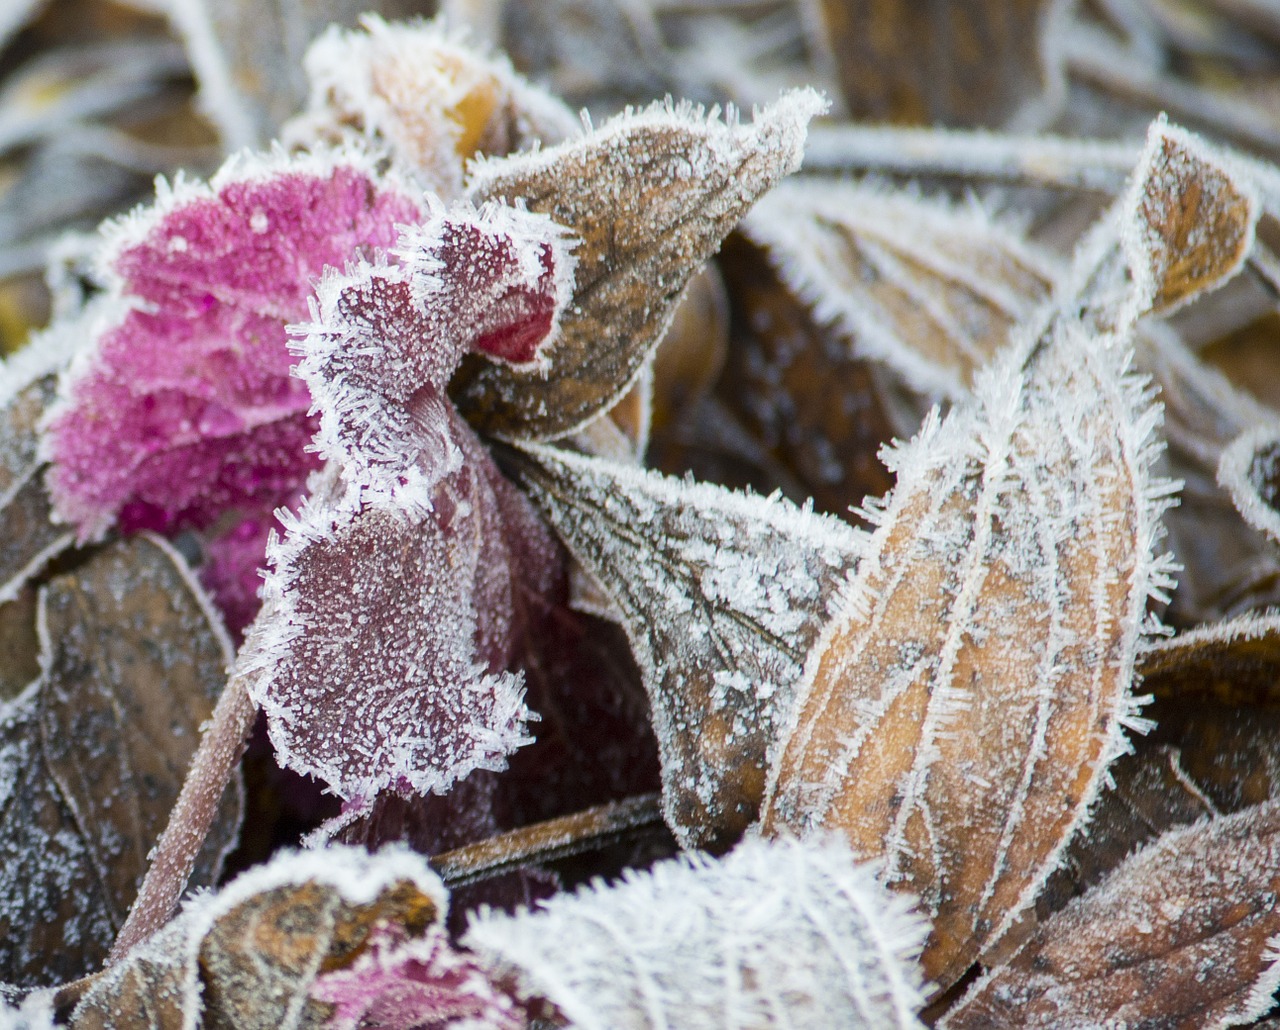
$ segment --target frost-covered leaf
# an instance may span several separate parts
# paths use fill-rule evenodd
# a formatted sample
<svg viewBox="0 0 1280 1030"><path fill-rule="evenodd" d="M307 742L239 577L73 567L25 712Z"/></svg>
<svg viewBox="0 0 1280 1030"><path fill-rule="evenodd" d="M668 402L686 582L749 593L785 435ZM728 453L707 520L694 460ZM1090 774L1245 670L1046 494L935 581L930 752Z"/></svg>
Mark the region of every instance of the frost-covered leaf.
<svg viewBox="0 0 1280 1030"><path fill-rule="evenodd" d="M42 761L37 692L33 691L0 708L0 982L23 987L46 986L75 979L97 967L107 953L116 930L110 918L108 900L76 822Z"/></svg>
<svg viewBox="0 0 1280 1030"><path fill-rule="evenodd" d="M571 292L573 262L558 227L546 217L494 204L476 212L464 204L447 210L437 205L422 224L406 231L394 252L398 265L361 265L342 274L331 272L320 282L313 324L295 328L294 352L303 356L296 373L307 382L321 417L317 443L321 455L340 462L346 476L382 496L422 494L424 502L440 477L456 469L462 455L449 433L451 403L445 391L462 356L471 351L527 371L546 365L544 349L556 339L559 315Z"/></svg>
<svg viewBox="0 0 1280 1030"><path fill-rule="evenodd" d="M1041 96L1057 75L1049 46L1058 28L1049 24L1055 5L1048 0L968 0L963 3L933 4L898 3L891 0L822 0L820 7L849 112L855 118L873 122L998 126L1010 121L1033 121L1043 103Z"/></svg>
<svg viewBox="0 0 1280 1030"><path fill-rule="evenodd" d="M883 361L913 388L930 396L957 398L967 393L972 377L1007 341L1009 332L1049 297L1058 272L1053 259L986 214L976 203L958 208L908 192L803 178L786 182L762 199L743 221L744 233L768 251L770 259L792 291L813 308L814 317L846 336L856 356Z"/></svg>
<svg viewBox="0 0 1280 1030"><path fill-rule="evenodd" d="M749 840L719 861L693 855L629 875L611 887L601 884L547 902L539 911L508 916L487 913L473 921L464 943L492 961L512 969L526 995L549 999L581 1030L627 1030L663 1026L700 1030L744 1030L779 1026L916 1027L921 998L914 959L923 931L904 903L881 890L868 869L855 866L844 846L833 841L808 843Z"/></svg>
<svg viewBox="0 0 1280 1030"><path fill-rule="evenodd" d="M217 893L191 900L177 919L106 972L80 1001L71 1023L75 1030L103 1030L140 1027L149 1030L186 1030L198 1026L259 1030L324 1026L335 1007L308 995L321 973L349 968L380 935L391 933L410 940L437 932L448 901L443 887L421 858L404 851L385 851L374 856L348 847L309 853L282 853L236 879Z"/></svg>
<svg viewBox="0 0 1280 1030"><path fill-rule="evenodd" d="M81 343L86 326L76 321L36 335L24 350L0 367L0 604L15 597L25 583L47 560L71 544L72 535L52 522L50 501L43 482L37 427L55 396L58 373Z"/></svg>
<svg viewBox="0 0 1280 1030"><path fill-rule="evenodd" d="M278 152L268 158L235 157L206 185L183 182L162 189L157 202L111 227L100 260L111 298L93 327L91 344L74 363L48 427L45 450L53 464L48 479L58 515L75 526L83 540L99 536L115 521L125 530L211 524L226 507L244 505L262 513L294 500L316 460L305 455L314 427L307 415L310 400L305 384L291 376L285 324L305 318L313 279L324 269L396 243L397 223L416 221L421 209L405 187L377 173L372 160L353 153L290 156Z"/></svg>
<svg viewBox="0 0 1280 1030"><path fill-rule="evenodd" d="M464 163L478 153L500 157L538 143L557 143L580 128L578 118L562 102L518 76L504 56L487 54L441 20L390 24L375 16L361 18L362 31L346 31L332 25L307 51L305 65L312 92L306 113L285 128L286 138L311 142L318 138L335 140L352 131L385 144L399 161L413 169L430 190L444 196L456 196L461 189Z"/></svg>
<svg viewBox="0 0 1280 1030"><path fill-rule="evenodd" d="M88 843L97 873L108 890L112 922L122 924L153 844L165 826L201 731L224 685L234 654L221 624L181 558L159 538L144 536L112 545L73 573L55 578L41 590L39 617L43 673L39 691L44 760ZM237 783L228 790L218 824L193 875L196 884L216 881L223 855L238 835L241 802Z"/></svg>
<svg viewBox="0 0 1280 1030"><path fill-rule="evenodd" d="M1253 246L1255 226L1260 212L1255 188L1243 171L1235 167L1228 156L1210 148L1203 140L1160 118L1149 129L1147 144L1125 203L1122 243L1140 291L1151 291L1153 311L1167 313L1231 277L1239 269Z"/></svg>
<svg viewBox="0 0 1280 1030"><path fill-rule="evenodd" d="M546 440L576 430L613 404L626 391L664 335L687 283L754 202L800 164L807 122L824 108L823 101L810 90L793 92L758 112L751 126L707 116L690 108L661 105L620 116L575 140L531 154L484 162L474 167L467 185L473 200L523 200L531 211L544 212L579 238L574 293L545 373L535 377L475 359L465 362L454 392L468 418L492 434L520 440Z"/></svg>
<svg viewBox="0 0 1280 1030"><path fill-rule="evenodd" d="M458 467L438 481L429 496L430 506L389 504L366 498L360 484L343 485L333 469L267 555L273 567L264 589L264 610L240 654L256 699L267 714L272 741L283 765L324 778L343 798L368 797L383 787L420 793L441 792L476 768L503 768L506 756L526 740L520 676L507 671L514 653L525 594L536 596L548 590L561 558L525 499L498 473L482 444L449 407L447 432L461 453Z"/></svg>
<svg viewBox="0 0 1280 1030"><path fill-rule="evenodd" d="M942 1025L950 1030L1111 1025L1189 1026L1219 1028L1248 1022L1270 1011L1280 976L1273 948L1280 926L1276 897L1280 887L1280 802L1271 802L1243 812L1170 832L1126 861L1103 884L1078 899L1044 924L1010 962L979 980Z"/></svg>
<svg viewBox="0 0 1280 1030"><path fill-rule="evenodd" d="M1226 698L1242 699L1254 694L1271 695L1280 681L1280 613L1256 613L1196 628L1173 637L1154 641L1140 656L1139 666L1146 688L1158 696L1174 698L1189 690L1199 694L1214 694Z"/></svg>
<svg viewBox="0 0 1280 1030"><path fill-rule="evenodd" d="M490 975L475 959L453 948L442 934L397 945L394 937L377 941L348 968L320 975L310 990L312 998L336 1006L326 1025L327 1030L361 1030L366 1027L379 1027L388 1030L417 1030L424 1026L476 1026L491 1030L523 1030L530 1024L524 1009L491 982Z"/></svg>
<svg viewBox="0 0 1280 1030"><path fill-rule="evenodd" d="M886 456L899 478L894 491L869 511L878 527L834 618L808 657L799 706L771 770L763 822L767 834L839 827L862 857L886 856L886 881L919 895L935 927L923 959L927 975L945 989L1026 909L1098 793L1109 762L1125 748L1121 727L1135 715L1130 690L1149 597L1171 586L1166 567L1152 553L1169 486L1151 475L1158 410L1129 371L1123 340L1094 335L1064 315L1037 341L1014 348L978 379L973 400L958 405L945 420L930 419L916 439Z"/></svg>
<svg viewBox="0 0 1280 1030"><path fill-rule="evenodd" d="M649 693L663 767L664 803L669 824L684 844L727 846L754 820L763 788L766 752L792 703L805 655L830 615L829 605L863 551L865 536L837 521L775 498L738 494L712 485L683 482L625 465L542 447L529 449L534 462L520 469L526 488L573 553L604 588L620 612Z"/></svg>
<svg viewBox="0 0 1280 1030"><path fill-rule="evenodd" d="M1276 509L1280 496L1280 422L1268 422L1245 431L1222 450L1218 467L1217 482L1228 492L1238 511L1248 525L1264 533L1274 541L1280 542L1280 510Z"/></svg>
<svg viewBox="0 0 1280 1030"><path fill-rule="evenodd" d="M112 545L40 589L38 617L42 676L20 697L0 709L4 722L4 753L0 758L0 981L29 984L71 980L96 968L123 922L147 867L148 853L164 827L196 746L201 723L209 716L232 657L229 642L182 560L163 541L146 536ZM219 819L196 866L194 882L206 885L217 878L224 853L238 834L240 801L237 784L226 793Z"/></svg>

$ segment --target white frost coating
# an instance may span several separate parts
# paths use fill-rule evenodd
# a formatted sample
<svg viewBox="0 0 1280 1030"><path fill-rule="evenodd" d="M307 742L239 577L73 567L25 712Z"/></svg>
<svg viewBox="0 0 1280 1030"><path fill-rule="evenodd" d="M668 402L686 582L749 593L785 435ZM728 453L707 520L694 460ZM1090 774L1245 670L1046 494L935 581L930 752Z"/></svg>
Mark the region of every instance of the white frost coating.
<svg viewBox="0 0 1280 1030"><path fill-rule="evenodd" d="M1188 252L1207 247L1208 237L1219 228L1201 214L1218 200L1217 192L1228 187L1243 198L1251 211L1245 223L1245 237L1232 264L1215 271L1216 282L1225 282L1239 269L1252 249L1258 209L1258 189L1247 165L1235 160L1230 153L1214 148L1196 135L1169 123L1163 114L1150 125L1145 146L1120 207L1120 243L1134 282L1128 309L1120 311L1119 322L1131 321L1150 308L1162 285L1154 277L1184 254L1170 254L1166 243L1143 216L1142 207L1149 198L1176 201L1182 197L1187 182L1192 181L1209 195L1196 199L1201 217L1190 229L1180 248ZM1163 308L1165 314L1181 305ZM1167 152L1171 143L1173 154Z"/></svg>
<svg viewBox="0 0 1280 1030"><path fill-rule="evenodd" d="M576 133L579 121L568 107L515 72L508 59L471 44L464 29L448 27L443 19L391 23L371 14L361 18L362 30L354 31L332 26L311 44L303 63L312 87L307 111L284 127L285 141L312 144L317 139L339 137L354 131L389 145L394 156L421 177L425 186L444 196L455 196L461 187L464 162L473 155L459 147L503 153L543 142L556 143Z"/></svg>
<svg viewBox="0 0 1280 1030"><path fill-rule="evenodd" d="M240 665L254 699L267 716L271 740L282 765L323 779L347 801L386 789L439 794L476 769L504 769L506 756L529 741L521 676L506 672L487 673L476 653L478 614L475 593L483 562L494 560L480 551L487 533L501 534L502 527L489 521L495 501L485 492L473 447L454 424L449 431L465 448L461 468L438 484L433 509L369 504L361 485L336 486L336 468L328 467L329 484L314 476L311 494L298 514L279 511L286 535L268 544L262 611L241 650Z"/></svg>
<svg viewBox="0 0 1280 1030"><path fill-rule="evenodd" d="M719 791L730 761L764 761L773 728L792 703L806 649L830 615L829 605L864 550L866 535L835 518L799 508L780 497L763 498L543 446L528 447L541 467L525 473L527 489L567 545L616 604L651 699L652 717L661 753L667 821L688 846L703 840L680 801L691 796L712 823L724 815ZM717 728L708 740L699 728L714 722Z"/></svg>
<svg viewBox="0 0 1280 1030"><path fill-rule="evenodd" d="M745 234L766 249L786 284L813 309L816 318L837 328L858 355L884 362L920 393L952 399L966 395L970 371L985 364L1013 328L1044 303L1061 271L1050 255L1033 247L973 202L959 206L877 186L795 180L782 183L759 201L743 220Z"/></svg>
<svg viewBox="0 0 1280 1030"><path fill-rule="evenodd" d="M218 129L224 151L233 151L259 143L254 117L235 85L232 69L220 45L206 4L217 0L157 0L166 10L173 25L182 40L199 86L198 101L201 109Z"/></svg>
<svg viewBox="0 0 1280 1030"><path fill-rule="evenodd" d="M53 1016L52 992L38 991L29 995L19 1003L12 1007L0 999L0 1030L55 1030L56 1026Z"/></svg>
<svg viewBox="0 0 1280 1030"><path fill-rule="evenodd" d="M0 362L0 409L9 406L17 394L44 376L59 373L68 366L89 340L100 321L115 306L101 298L91 303L82 313L72 320L53 322L47 329L34 333L23 348Z"/></svg>
<svg viewBox="0 0 1280 1030"><path fill-rule="evenodd" d="M554 342L559 330L559 317L572 294L574 263L566 233L546 216L491 203L478 210L463 202L447 208L428 194L426 219L420 226L406 227L393 254L398 264L359 262L342 273L330 269L321 281L311 305L312 323L290 327L290 350L302 358L295 371L307 384L322 421L315 445L320 454L341 464L347 480L366 487L366 500L430 507L431 492L442 477L457 471L463 457L449 434L446 389L457 364L481 334L528 317L529 300L553 309L532 361L516 366L533 371L546 363L543 350Z"/></svg>
<svg viewBox="0 0 1280 1030"><path fill-rule="evenodd" d="M845 847L832 840L806 842L747 840L721 861L696 854L660 864L647 873L628 873L613 887L598 883L571 896L554 896L535 912L508 916L487 911L473 918L464 944L516 971L525 992L552 1000L579 1030L649 1030L664 1026L687 1030L762 1030L775 1027L916 1028L923 1000L915 960L927 929L904 901L881 890L869 868L855 865Z"/></svg>
<svg viewBox="0 0 1280 1030"><path fill-rule="evenodd" d="M1218 464L1217 481L1228 493L1246 523L1280 543L1280 513L1275 506L1276 497L1266 498L1262 492L1273 484L1280 485L1280 424L1269 421L1245 431L1223 449Z"/></svg>
<svg viewBox="0 0 1280 1030"><path fill-rule="evenodd" d="M601 145L639 129L683 128L698 127L704 131L708 147L727 156L754 151L773 151L784 158L782 175L789 174L800 166L809 122L826 111L830 104L812 88L787 91L776 102L754 111L751 126L740 126L737 109L730 106L721 120L719 107L708 111L687 102L661 101L639 110L628 109L597 127L585 124L592 140ZM571 140L563 144L528 153L499 158L479 158L469 166L466 186L470 195L488 195L492 182L502 179L534 177L548 173L559 162L561 153L575 147L578 141ZM690 170L695 177L703 175L703 169L696 167Z"/></svg>

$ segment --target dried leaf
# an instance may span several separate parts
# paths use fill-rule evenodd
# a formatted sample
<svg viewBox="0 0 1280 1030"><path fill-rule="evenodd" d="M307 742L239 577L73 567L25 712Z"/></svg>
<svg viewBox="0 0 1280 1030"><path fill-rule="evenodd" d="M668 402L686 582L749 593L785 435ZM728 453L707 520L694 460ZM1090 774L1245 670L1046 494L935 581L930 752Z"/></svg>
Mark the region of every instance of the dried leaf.
<svg viewBox="0 0 1280 1030"><path fill-rule="evenodd" d="M1280 977L1273 946L1280 924L1275 898L1280 888L1280 803L1271 802L1238 814L1170 832L1126 861L1105 882L1051 918L1007 965L980 979L942 1024L947 1030L1110 1025L1220 1028L1247 1022L1269 1012Z"/></svg>
<svg viewBox="0 0 1280 1030"><path fill-rule="evenodd" d="M1135 173L1135 182L1127 200L1126 231L1121 240L1139 288L1153 290L1152 310L1167 314L1200 293L1219 285L1237 272L1253 247L1255 227L1260 213L1256 192L1246 172L1236 167L1229 156L1215 150L1191 134L1158 118L1149 131L1147 147Z"/></svg>
<svg viewBox="0 0 1280 1030"><path fill-rule="evenodd" d="M922 961L927 975L945 989L1031 902L1099 790L1108 763L1125 749L1122 728L1135 714L1129 694L1148 598L1171 586L1166 566L1151 554L1169 487L1150 474L1158 412L1128 369L1122 343L1092 336L1069 320L1059 322L1037 347L1015 348L979 380L972 402L962 403L945 421L931 420L914 441L888 456L899 485L869 513L879 525L839 610L808 657L797 713L770 773L762 827L770 834L839 827L862 857L886 855L888 882L919 895L935 927Z"/></svg>
<svg viewBox="0 0 1280 1030"><path fill-rule="evenodd" d="M1014 119L1029 121L1054 69L1046 67L1050 15L1055 5L1044 0L990 0L960 4L924 5L896 3L889 0L824 0L820 5L849 111L854 119L931 124L997 126Z"/></svg>
<svg viewBox="0 0 1280 1030"><path fill-rule="evenodd" d="M883 892L867 869L855 866L842 844L749 841L719 861L691 855L629 876L611 887L603 884L549 900L536 912L508 916L486 913L473 921L464 942L490 961L513 970L526 996L547 998L581 1030L639 1030L660 1025L701 1030L754 1030L777 1026L920 1027L915 1015L921 1001L914 958L923 930L902 902Z"/></svg>
<svg viewBox="0 0 1280 1030"><path fill-rule="evenodd" d="M210 715L232 657L229 642L182 560L162 541L143 536L107 547L75 571L56 578L40 591L41 678L4 709L5 754L0 755L0 783L8 782L0 822L0 979L26 985L73 980L101 963L132 902L147 866L148 854L165 825L197 743L201 723ZM210 835L194 875L194 883L213 883L239 827L239 783L225 795L220 819Z"/></svg>
<svg viewBox="0 0 1280 1030"><path fill-rule="evenodd" d="M332 847L317 853L281 853L267 865L254 868L217 893L192 900L178 919L105 973L79 1003L71 1025L77 1030L106 1030L123 1026L162 1030L184 1030L192 1026L234 1027L238 1030L277 1030L282 1026L322 1026L334 1007L309 995L319 976L355 963L380 933L390 932L413 938L436 932L446 905L446 892L422 859L407 852L387 850L373 856L354 849Z"/></svg>
<svg viewBox="0 0 1280 1030"><path fill-rule="evenodd" d="M973 202L966 209L879 187L805 179L785 182L759 202L743 221L745 235L765 248L786 285L814 310L814 317L848 339L854 355L883 362L914 389L929 396L957 398L967 393L973 376L1006 343L1011 330L1047 299L1060 272L1053 259L996 221Z"/></svg>
<svg viewBox="0 0 1280 1030"><path fill-rule="evenodd" d="M1280 697L1280 614L1252 614L1187 631L1171 638L1154 641L1140 656L1139 668L1146 688L1158 698L1174 699L1187 696L1215 697L1232 704L1243 705Z"/></svg>
<svg viewBox="0 0 1280 1030"><path fill-rule="evenodd" d="M36 593L33 587L24 587L13 600L0 604L0 706L17 698L39 675L39 643L36 631Z"/></svg>
<svg viewBox="0 0 1280 1030"><path fill-rule="evenodd" d="M684 482L616 463L537 446L520 472L527 490L572 552L607 591L621 615L648 690L663 768L664 804L668 823L684 845L726 847L754 820L763 788L766 752L791 705L805 654L828 615L829 604L863 551L864 536L834 519L800 509L781 499L738 494L711 485Z"/></svg>
<svg viewBox="0 0 1280 1030"><path fill-rule="evenodd" d="M335 142L354 132L387 147L398 161L414 170L427 187L441 196L457 196L462 186L463 164L477 153L499 157L541 143L557 143L576 132L580 122L568 106L517 75L504 55L490 55L466 42L464 34L448 28L444 20L390 24L372 14L361 18L362 31L345 31L333 25L308 48L305 65L312 92L307 111L284 128L285 140L313 144L318 138Z"/></svg>
<svg viewBox="0 0 1280 1030"><path fill-rule="evenodd" d="M545 213L579 238L575 287L548 370L538 378L474 359L464 365L452 392L471 421L493 435L520 440L546 440L572 432L612 405L626 391L665 334L685 286L753 202L799 165L807 122L825 107L816 94L810 90L793 92L758 113L750 126L716 120L685 106L660 105L618 117L580 138L553 148L473 166L469 189L473 200L523 200L532 211Z"/></svg>
<svg viewBox="0 0 1280 1030"><path fill-rule="evenodd" d="M41 590L39 618L43 673L39 698L44 762L76 818L110 902L112 924L122 925L153 844L163 830L206 719L223 688L234 653L220 623L180 557L159 538L144 536L108 547L73 574L55 578ZM237 836L241 803L238 785L227 791L219 824L192 876L197 884L216 881L224 852Z"/></svg>

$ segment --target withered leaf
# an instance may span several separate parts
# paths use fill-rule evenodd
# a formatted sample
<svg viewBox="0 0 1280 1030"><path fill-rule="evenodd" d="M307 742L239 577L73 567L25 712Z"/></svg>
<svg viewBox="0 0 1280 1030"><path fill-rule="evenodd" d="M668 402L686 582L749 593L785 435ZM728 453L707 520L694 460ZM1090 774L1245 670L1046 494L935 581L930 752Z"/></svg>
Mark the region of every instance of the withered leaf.
<svg viewBox="0 0 1280 1030"><path fill-rule="evenodd" d="M1166 314L1234 275L1251 251L1260 210L1255 190L1242 170L1235 169L1226 155L1214 151L1195 136L1160 119L1153 123L1128 201L1126 235L1122 237L1131 269L1141 285L1148 281L1153 291L1151 309Z"/></svg>
<svg viewBox="0 0 1280 1030"><path fill-rule="evenodd" d="M1280 420L1256 426L1242 433L1222 451L1218 467L1218 483L1228 492L1238 511L1248 525L1266 534L1271 540L1280 542L1280 511L1276 508L1280 497Z"/></svg>
<svg viewBox="0 0 1280 1030"><path fill-rule="evenodd" d="M660 105L618 117L575 140L531 154L489 161L473 167L469 188L472 199L522 201L533 211L545 213L579 238L574 290L545 374L530 375L479 358L465 361L453 384L454 397L473 423L502 438L543 441L572 432L612 405L627 389L663 337L688 281L757 199L799 165L808 121L823 109L824 103L812 90L800 90L759 111L749 127L707 116L686 106Z"/></svg>
<svg viewBox="0 0 1280 1030"><path fill-rule="evenodd" d="M355 849L332 847L317 853L285 853L245 874L218 893L193 901L175 921L108 971L81 1000L71 1024L78 1030L122 1027L173 1030L195 1026L241 1030L278 1030L282 1027L319 1027L325 1025L333 1007L308 995L318 974L349 966L369 945L373 934L383 931L416 938L439 925L447 902L444 888L422 859L407 852L383 852L373 857Z"/></svg>
<svg viewBox="0 0 1280 1030"><path fill-rule="evenodd" d="M1140 654L1139 669L1146 689L1157 697L1173 700L1187 696L1216 697L1227 703L1248 704L1263 700L1280 700L1280 615L1270 613L1247 615L1194 629L1171 638L1154 641Z"/></svg>
<svg viewBox="0 0 1280 1030"><path fill-rule="evenodd" d="M841 85L850 114L856 119L927 124L996 126L1013 119L1043 92L1051 70L1042 66L1046 21L1053 5L1045 0L969 0L965 3L917 4L878 0L821 0L821 12L837 60Z"/></svg>
<svg viewBox="0 0 1280 1030"><path fill-rule="evenodd" d="M760 201L744 220L744 233L765 249L787 286L813 308L815 317L848 339L855 355L884 362L919 392L952 399L966 393L973 375L1005 344L1010 330L1047 299L1059 271L1051 258L987 215L979 206L956 207L909 192L805 178L784 183Z"/></svg>
<svg viewBox="0 0 1280 1030"><path fill-rule="evenodd" d="M1280 912L1275 905L1280 879L1280 802L1269 802L1243 812L1169 832L1125 862L1106 881L1049 919L1008 963L980 980L941 1024L949 1030L1109 1025L1217 1028L1250 1021L1270 1010L1280 974L1271 944L1280 928Z"/></svg>
<svg viewBox="0 0 1280 1030"><path fill-rule="evenodd" d="M0 604L0 705L17 698L39 675L39 643L36 631L36 591L27 585L13 600Z"/></svg>
<svg viewBox="0 0 1280 1030"><path fill-rule="evenodd" d="M649 693L662 764L665 816L684 845L725 848L755 819L763 788L767 749L792 702L804 656L829 614L828 607L862 552L865 536L830 517L818 515L780 499L738 494L715 486L671 479L630 466L534 446L519 471L532 497L574 554L611 597L621 616Z"/></svg>
<svg viewBox="0 0 1280 1030"><path fill-rule="evenodd" d="M117 928L109 917L110 906L87 845L44 764L41 751L37 689L0 708L0 982L20 987L48 986L74 979L94 969L106 955Z"/></svg>
<svg viewBox="0 0 1280 1030"><path fill-rule="evenodd" d="M766 834L839 828L863 857L885 855L888 882L917 893L933 920L933 933L922 960L928 976L945 989L1026 909L1101 786L1106 767L1125 747L1121 727L1134 716L1129 693L1149 595L1171 586L1165 566L1151 555L1166 486L1150 473L1158 412L1128 369L1123 345L1065 319L1036 344L1014 349L979 380L973 400L957 406L945 421L930 420L916 440L890 455L899 485L871 513L879 525L839 610L808 658L799 708L771 771L762 821Z"/></svg>
<svg viewBox="0 0 1280 1030"><path fill-rule="evenodd" d="M43 462L38 453L37 424L56 394L57 368L65 362L76 343L76 326L69 329L41 334L31 345L33 351L21 353L0 370L0 603L15 597L25 581L53 556L71 544L72 533L51 521L51 505L43 483Z"/></svg>
<svg viewBox="0 0 1280 1030"><path fill-rule="evenodd" d="M32 985L86 974L100 963L125 918L147 866L149 852L165 825L197 743L200 725L210 714L232 656L228 639L181 559L161 540L143 536L110 545L72 572L57 577L41 589L35 617L39 631L41 676L18 699L3 707L5 747L0 754L0 783L9 781L0 820L0 980ZM224 796L222 810L194 872L194 883L213 883L239 827L239 781Z"/></svg>
<svg viewBox="0 0 1280 1030"><path fill-rule="evenodd" d="M160 538L145 535L109 546L72 574L55 578L41 590L39 618L43 673L39 697L44 760L64 799L74 813L109 898L112 923L122 925L153 843L163 830L199 738L201 724L210 716L235 655L220 621L181 558ZM220 869L222 854L238 833L240 801L238 784L228 791L218 823L193 874L195 883L213 883Z"/></svg>

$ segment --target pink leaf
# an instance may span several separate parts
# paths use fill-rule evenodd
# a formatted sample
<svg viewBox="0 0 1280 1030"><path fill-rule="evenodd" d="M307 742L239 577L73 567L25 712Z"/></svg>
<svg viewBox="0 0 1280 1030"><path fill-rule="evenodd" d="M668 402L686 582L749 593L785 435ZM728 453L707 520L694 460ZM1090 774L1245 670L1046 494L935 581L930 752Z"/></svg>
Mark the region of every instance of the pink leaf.
<svg viewBox="0 0 1280 1030"><path fill-rule="evenodd" d="M381 1027L387 1030L442 1030L449 1027L484 1027L490 1030L519 1030L529 1024L526 1011L494 983L492 975L476 958L453 948L443 934L436 933L422 939L400 943L392 933L384 933L351 967L319 975L309 992L313 998L336 1006L326 1030L356 1030L363 1027Z"/></svg>
<svg viewBox="0 0 1280 1030"><path fill-rule="evenodd" d="M513 486L501 479L481 443L449 406L445 428L460 450L460 466L437 481L426 505L379 504L358 484L343 486L334 470L296 517L288 520L286 538L268 548L273 568L264 590L266 610L253 629L242 655L256 699L267 713L271 738L283 765L324 778L342 797L371 796L383 789L417 793L442 792L477 768L502 769L507 755L525 742L526 711L519 676L504 671L516 648L518 590L535 594L555 580L561 553Z"/></svg>
<svg viewBox="0 0 1280 1030"><path fill-rule="evenodd" d="M362 266L343 274L331 272L320 285L314 323L298 328L294 349L302 358L297 371L310 388L322 420L318 441L321 454L339 461L350 477L392 495L407 489L426 491L457 465L458 452L447 431L445 388L464 354L473 351L535 371L543 349L556 335L559 314L571 295L573 263L560 228L544 216L493 204L477 212L466 204L447 210L435 204L425 224L405 231L395 252L397 266Z"/></svg>
<svg viewBox="0 0 1280 1030"><path fill-rule="evenodd" d="M304 452L314 429L305 384L291 377L285 324L305 317L313 280L326 268L393 245L398 223L418 220L422 210L406 186L376 173L371 160L354 153L290 156L278 152L268 157L233 157L207 186L179 181L172 189L161 185L158 202L109 228L101 264L118 312L101 324L72 369L47 430L46 453L53 463L48 480L59 516L76 525L83 540L99 536L117 519L125 530L208 525L229 505L267 512L297 492L317 460Z"/></svg>

